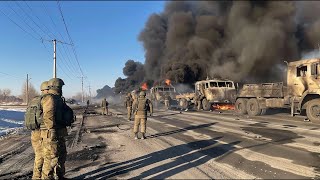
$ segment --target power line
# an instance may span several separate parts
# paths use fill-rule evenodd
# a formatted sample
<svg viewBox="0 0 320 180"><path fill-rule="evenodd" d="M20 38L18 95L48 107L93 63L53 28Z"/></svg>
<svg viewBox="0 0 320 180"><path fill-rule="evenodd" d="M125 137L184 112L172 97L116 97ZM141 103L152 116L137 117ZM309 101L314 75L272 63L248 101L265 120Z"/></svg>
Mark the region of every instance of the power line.
<svg viewBox="0 0 320 180"><path fill-rule="evenodd" d="M83 76L84 76L83 72L79 63L78 59L74 45L73 41L69 33L64 17L62 11L59 1L57 0L57 3L61 16L66 30L69 40L73 46L72 45L73 52L75 56L77 63L79 67L80 71L82 75Z"/></svg>
<svg viewBox="0 0 320 180"><path fill-rule="evenodd" d="M8 19L22 30L28 34L29 35L36 40L41 40L39 39L34 36L29 32L27 31L18 24L6 14L0 9L0 12L5 15Z"/></svg>
<svg viewBox="0 0 320 180"><path fill-rule="evenodd" d="M15 2L17 5L22 11L26 16L28 18L39 28L42 32L50 38L54 38L52 37L39 26L38 23L36 23L30 15L19 5L19 2L18 4L15 0Z"/></svg>
<svg viewBox="0 0 320 180"><path fill-rule="evenodd" d="M24 18L20 16L20 14L15 11L12 7L8 5L9 8L16 14L19 19L22 19L23 22L36 34L41 38L38 39L42 39L42 36L32 27L28 24Z"/></svg>
<svg viewBox="0 0 320 180"><path fill-rule="evenodd" d="M67 48L63 42L62 45L65 55L66 53L67 58L69 61L73 70L76 72L78 72L76 67L75 67L74 63L72 63L71 59L73 59L70 53L69 47L67 45ZM43 1L42 5L45 10L46 15L49 17L53 25L53 27L52 25L53 29L56 29L57 25L50 14L49 15L49 10ZM64 36L59 32L61 31L57 31L61 38L65 43L66 39L65 41Z"/></svg>

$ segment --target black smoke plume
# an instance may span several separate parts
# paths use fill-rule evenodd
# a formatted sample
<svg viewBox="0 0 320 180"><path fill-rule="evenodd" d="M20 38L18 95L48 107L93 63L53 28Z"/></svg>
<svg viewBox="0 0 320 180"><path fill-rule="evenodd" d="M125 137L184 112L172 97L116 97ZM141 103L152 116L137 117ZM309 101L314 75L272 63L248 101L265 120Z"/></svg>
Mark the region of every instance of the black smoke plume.
<svg viewBox="0 0 320 180"><path fill-rule="evenodd" d="M148 81L150 80L146 80L144 66L142 63L134 61L135 60L129 60L125 63L125 67L123 69L123 74L128 77L124 78L119 77L115 82L115 86L114 90L117 94L121 92L121 93L125 93L130 92L130 91L139 89L139 86L140 88L142 82L146 82L149 84L151 84L152 83Z"/></svg>
<svg viewBox="0 0 320 180"><path fill-rule="evenodd" d="M320 40L320 2L295 1L169 1L166 5L162 13L151 15L138 38L143 44L145 52L144 74L154 80L168 78L177 83L191 83L206 78L206 76L228 78L240 82L278 81L283 79L282 74L279 70L284 65L283 61L291 61L301 59L301 54L316 49ZM116 83L126 86L141 82L130 79L133 67L125 68L128 76L127 80L118 79Z"/></svg>

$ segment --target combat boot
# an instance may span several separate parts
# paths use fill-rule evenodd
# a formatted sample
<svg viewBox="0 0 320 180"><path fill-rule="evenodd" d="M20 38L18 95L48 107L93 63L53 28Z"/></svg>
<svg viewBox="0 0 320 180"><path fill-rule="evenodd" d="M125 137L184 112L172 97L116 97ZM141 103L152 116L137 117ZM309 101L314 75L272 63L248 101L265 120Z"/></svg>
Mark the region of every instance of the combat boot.
<svg viewBox="0 0 320 180"><path fill-rule="evenodd" d="M142 138L140 139L146 139L145 133L142 133Z"/></svg>
<svg viewBox="0 0 320 180"><path fill-rule="evenodd" d="M138 138L138 133L135 133L135 138L133 139L137 140Z"/></svg>

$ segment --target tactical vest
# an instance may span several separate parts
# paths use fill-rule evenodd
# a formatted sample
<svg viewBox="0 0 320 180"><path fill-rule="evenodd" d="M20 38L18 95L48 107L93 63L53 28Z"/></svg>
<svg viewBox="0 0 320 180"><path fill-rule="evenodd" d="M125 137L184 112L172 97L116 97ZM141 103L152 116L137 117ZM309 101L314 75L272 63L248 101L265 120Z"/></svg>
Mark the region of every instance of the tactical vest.
<svg viewBox="0 0 320 180"><path fill-rule="evenodd" d="M150 111L149 103L147 101L149 100L143 97L139 97L137 100L136 109L136 115L142 115L147 116L147 111Z"/></svg>
<svg viewBox="0 0 320 180"><path fill-rule="evenodd" d="M73 123L75 119L73 111L65 102L64 98L58 95L55 95L51 94L52 98L54 99L55 105L55 114L54 112L55 120L55 128L63 128L69 126ZM41 128L45 128L44 123L42 123L41 126Z"/></svg>

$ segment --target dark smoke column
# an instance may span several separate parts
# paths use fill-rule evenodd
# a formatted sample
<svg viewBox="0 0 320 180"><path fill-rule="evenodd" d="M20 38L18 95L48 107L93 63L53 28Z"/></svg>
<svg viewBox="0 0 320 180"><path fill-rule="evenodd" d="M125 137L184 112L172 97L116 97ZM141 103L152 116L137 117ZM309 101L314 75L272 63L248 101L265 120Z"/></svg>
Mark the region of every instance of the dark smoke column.
<svg viewBox="0 0 320 180"><path fill-rule="evenodd" d="M320 42L320 24L319 17L317 9L320 3L313 1L311 7L308 2L276 1L228 1L224 2L216 1L174 1L167 2L163 12L159 14L152 14L149 18L139 37L145 49L145 67L146 75L154 80L168 78L178 83L191 83L197 80L205 79L206 75L231 79L237 81L272 81L281 79L281 72L284 68L284 60L291 61L301 59L301 54L315 49L315 42Z"/></svg>

